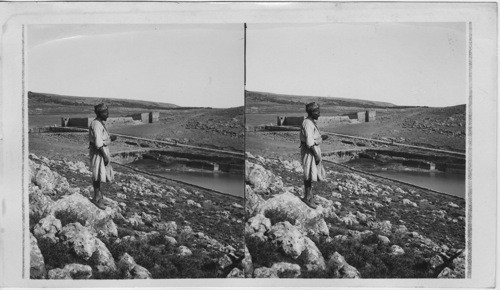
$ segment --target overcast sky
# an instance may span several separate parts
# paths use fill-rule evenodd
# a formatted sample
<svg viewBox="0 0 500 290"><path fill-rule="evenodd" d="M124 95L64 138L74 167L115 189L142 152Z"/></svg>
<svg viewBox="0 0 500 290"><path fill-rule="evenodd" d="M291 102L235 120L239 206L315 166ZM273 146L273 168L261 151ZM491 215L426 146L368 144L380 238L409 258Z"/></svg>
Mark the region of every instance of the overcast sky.
<svg viewBox="0 0 500 290"><path fill-rule="evenodd" d="M233 107L244 105L244 86L243 82L244 70L244 33L243 24L205 24L201 25L28 25L27 75L28 91L80 96L112 98L137 99L170 103L183 106Z"/></svg>
<svg viewBox="0 0 500 290"><path fill-rule="evenodd" d="M466 103L467 89L466 28L465 23L341 23L337 24L247 24L247 90L287 94L325 96L362 99L387 102L399 105L449 106Z"/></svg>

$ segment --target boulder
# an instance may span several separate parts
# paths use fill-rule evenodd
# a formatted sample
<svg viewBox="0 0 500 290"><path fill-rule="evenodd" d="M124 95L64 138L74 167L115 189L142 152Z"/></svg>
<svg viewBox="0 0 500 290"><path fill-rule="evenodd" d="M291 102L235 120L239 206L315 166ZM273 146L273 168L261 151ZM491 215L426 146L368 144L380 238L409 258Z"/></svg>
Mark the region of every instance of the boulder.
<svg viewBox="0 0 500 290"><path fill-rule="evenodd" d="M165 244L171 246L176 246L177 244L177 240L174 238L170 236L166 235L164 236L165 242Z"/></svg>
<svg viewBox="0 0 500 290"><path fill-rule="evenodd" d="M198 203L190 199L186 201L188 202L187 203L188 205L196 207L201 208L201 205Z"/></svg>
<svg viewBox="0 0 500 290"><path fill-rule="evenodd" d="M296 225L302 232L315 239L318 239L322 236L329 236L329 230L323 218L326 216L327 210L320 205L316 210L309 207L296 196L289 192L284 192L284 193L277 195L263 203L257 210L265 216L267 212L272 211L285 213L288 219L295 220L297 221Z"/></svg>
<svg viewBox="0 0 500 290"><path fill-rule="evenodd" d="M224 269L228 267L232 264L232 261L226 253L225 255L218 259L219 268Z"/></svg>
<svg viewBox="0 0 500 290"><path fill-rule="evenodd" d="M60 235L60 239L63 243L69 250L73 252L79 257L84 260L89 260L97 248L97 244L96 239L88 229L80 224L81 223L75 222L77 223L71 223L62 228Z"/></svg>
<svg viewBox="0 0 500 290"><path fill-rule="evenodd" d="M337 252L336 252L328 259L326 270L328 275L329 275L333 278L361 278L359 271L354 267L350 265L346 262L344 257Z"/></svg>
<svg viewBox="0 0 500 290"><path fill-rule="evenodd" d="M29 188L29 213L30 221L36 223L42 218L49 214L54 203L52 199L46 195L42 193L38 186L34 186L30 185Z"/></svg>
<svg viewBox="0 0 500 290"><path fill-rule="evenodd" d="M391 246L390 255L395 256L397 256L405 254L405 251L398 245L393 245Z"/></svg>
<svg viewBox="0 0 500 290"><path fill-rule="evenodd" d="M310 271L322 271L326 269L326 265L323 257L321 253L314 242L310 239L304 236L304 250L300 258L306 268Z"/></svg>
<svg viewBox="0 0 500 290"><path fill-rule="evenodd" d="M438 278L465 278L465 253L463 250L460 255L453 260L452 263L451 267L447 267L442 270L438 276Z"/></svg>
<svg viewBox="0 0 500 290"><path fill-rule="evenodd" d="M38 246L38 244L37 240L34 235L30 233L30 278L33 279L44 279L46 276L46 270L45 265L44 258Z"/></svg>
<svg viewBox="0 0 500 290"><path fill-rule="evenodd" d="M391 234L392 226L391 222L387 220L386 221L378 222L371 222L373 221L368 222L368 226L371 230L375 230L380 232L384 235L389 235Z"/></svg>
<svg viewBox="0 0 500 290"><path fill-rule="evenodd" d="M99 274L112 274L116 272L117 268L114 259L112 255L103 242L96 238L96 249L91 257L90 261Z"/></svg>
<svg viewBox="0 0 500 290"><path fill-rule="evenodd" d="M137 265L134 259L128 253L124 253L120 258L117 264L117 267L123 276L125 276L129 275L129 272Z"/></svg>
<svg viewBox="0 0 500 290"><path fill-rule="evenodd" d="M245 182L252 186L255 193L259 194L263 194L274 193L279 192L283 185L281 178L274 175L271 171L267 170L261 165L245 160Z"/></svg>
<svg viewBox="0 0 500 290"><path fill-rule="evenodd" d="M233 268L230 272L226 277L227 278L245 278L243 271L237 268Z"/></svg>
<svg viewBox="0 0 500 290"><path fill-rule="evenodd" d="M271 268L273 270L276 272L279 278L296 278L300 276L301 274L301 269L299 265L285 262L277 262L279 263L274 263Z"/></svg>
<svg viewBox="0 0 500 290"><path fill-rule="evenodd" d="M152 274L144 267L139 265L135 265L135 266L130 272L132 279L152 279Z"/></svg>
<svg viewBox="0 0 500 290"><path fill-rule="evenodd" d="M261 267L254 270L254 277L257 278L279 278L279 277L275 269L265 267Z"/></svg>
<svg viewBox="0 0 500 290"><path fill-rule="evenodd" d="M387 237L382 235L378 235L377 238L380 243L384 245L389 245L390 243L390 239Z"/></svg>
<svg viewBox="0 0 500 290"><path fill-rule="evenodd" d="M42 164L38 167L38 169L35 174L34 172L35 178L35 184L40 188L43 193L47 193L49 194L53 193L54 190L56 185L55 184L56 178L53 172L46 165Z"/></svg>
<svg viewBox="0 0 500 290"><path fill-rule="evenodd" d="M62 270L68 273L72 280L73 279L87 279L91 278L92 274L92 270L91 266L73 263L71 264L66 264Z"/></svg>
<svg viewBox="0 0 500 290"><path fill-rule="evenodd" d="M418 205L414 202L413 202L408 199L403 199L403 201L402 201L404 205L406 205L414 207L418 207Z"/></svg>
<svg viewBox="0 0 500 290"><path fill-rule="evenodd" d="M264 201L264 199L259 195L254 193L252 189L249 185L245 185L245 211L248 216L252 216L259 207Z"/></svg>
<svg viewBox="0 0 500 290"><path fill-rule="evenodd" d="M444 262L442 257L439 255L435 255L430 259L429 263L432 269L435 269L442 265L443 265Z"/></svg>
<svg viewBox="0 0 500 290"><path fill-rule="evenodd" d="M294 259L297 259L302 253L305 249L305 241L303 235L296 227L292 225L287 221L283 222L280 222L274 225L271 230L269 236L274 243L283 250L283 252Z"/></svg>
<svg viewBox="0 0 500 290"><path fill-rule="evenodd" d="M244 258L241 263L242 263L243 271L246 278L251 278L254 270L253 265L252 258L247 247L245 246Z"/></svg>
<svg viewBox="0 0 500 290"><path fill-rule="evenodd" d="M184 246L179 246L177 250L177 254L180 256L191 256L192 254L192 252L188 247Z"/></svg>
<svg viewBox="0 0 500 290"><path fill-rule="evenodd" d="M34 228L33 232L35 236L38 239L43 239L48 240L53 244L57 243L58 239L56 235L61 229L61 221L57 219L52 215L49 215L44 218L40 220L36 226Z"/></svg>
<svg viewBox="0 0 500 290"><path fill-rule="evenodd" d="M68 280L72 279L70 273L64 269L56 268L48 271L47 279L70 279Z"/></svg>
<svg viewBox="0 0 500 290"><path fill-rule="evenodd" d="M271 221L262 214L257 214L249 219L245 225L245 234L252 237L253 236L257 237L263 241L267 239L265 235L265 233L269 231L271 228Z"/></svg>
<svg viewBox="0 0 500 290"><path fill-rule="evenodd" d="M34 155L33 157L30 153L29 160L29 169L30 179L30 183L35 184L36 182L36 175L38 171L40 168L40 164L37 163L32 160L39 160L39 158Z"/></svg>
<svg viewBox="0 0 500 290"><path fill-rule="evenodd" d="M52 208L52 212L54 216L61 220L62 224L78 222L78 223L90 226L98 235L98 237L105 241L118 236L117 228L112 219L112 218L116 216L118 212L114 209L108 206L105 210L101 210L94 205L88 198L76 193L71 195L65 196L55 202Z"/></svg>

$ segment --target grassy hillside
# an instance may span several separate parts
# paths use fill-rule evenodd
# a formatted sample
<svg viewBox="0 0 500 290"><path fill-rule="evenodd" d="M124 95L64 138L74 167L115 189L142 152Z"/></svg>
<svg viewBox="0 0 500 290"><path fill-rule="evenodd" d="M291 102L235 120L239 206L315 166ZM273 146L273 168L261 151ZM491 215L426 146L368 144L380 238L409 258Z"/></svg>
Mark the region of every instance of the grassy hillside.
<svg viewBox="0 0 500 290"><path fill-rule="evenodd" d="M246 100L247 104L257 104L263 102L267 102L286 105L304 105L313 101L318 103L323 106L340 106L349 107L372 108L381 108L396 107L396 105L390 103L364 100L330 97L309 96L287 95L262 92L246 91Z"/></svg>
<svg viewBox="0 0 500 290"><path fill-rule="evenodd" d="M85 112L93 113L93 109L95 105L101 102L107 103L110 108L130 108L150 110L167 109L178 108L178 106L173 104L138 100L114 99L110 98L88 97L72 96L42 93L32 92L28 92L28 103L30 114L35 114L40 111L55 110L59 107L64 107L73 111L81 113L87 113Z"/></svg>

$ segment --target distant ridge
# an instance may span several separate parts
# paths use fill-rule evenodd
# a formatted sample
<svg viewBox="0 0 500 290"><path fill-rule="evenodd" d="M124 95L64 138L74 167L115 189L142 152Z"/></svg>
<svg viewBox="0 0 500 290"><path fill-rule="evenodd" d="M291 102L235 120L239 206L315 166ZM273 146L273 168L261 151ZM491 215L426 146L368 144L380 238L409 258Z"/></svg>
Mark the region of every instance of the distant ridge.
<svg viewBox="0 0 500 290"><path fill-rule="evenodd" d="M314 101L321 105L336 106L356 107L375 108L386 108L399 107L391 103L364 100L330 97L308 96L292 95L280 94L265 92L250 91L246 91L245 98L246 96L246 101L255 102L261 101L272 102L282 104L306 104Z"/></svg>
<svg viewBox="0 0 500 290"><path fill-rule="evenodd" d="M110 106L115 107L119 106L124 107L150 109L166 109L179 108L179 106L174 104L157 102L136 100L120 99L109 98L89 97L73 96L45 93L31 92L28 92L28 101L29 106L42 107L45 105L53 105L76 106L87 107L96 105L97 103L104 102Z"/></svg>

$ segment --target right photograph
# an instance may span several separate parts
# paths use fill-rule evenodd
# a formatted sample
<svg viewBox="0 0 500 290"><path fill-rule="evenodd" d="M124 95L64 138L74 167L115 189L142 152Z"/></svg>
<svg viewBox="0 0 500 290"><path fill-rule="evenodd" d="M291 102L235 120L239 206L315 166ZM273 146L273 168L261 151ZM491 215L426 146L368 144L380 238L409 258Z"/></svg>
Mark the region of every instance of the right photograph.
<svg viewBox="0 0 500 290"><path fill-rule="evenodd" d="M245 256L243 266L246 278L468 278L470 261L467 202L471 192L467 189L468 163L466 149L468 143L469 65L469 42L467 23L339 23L317 24L246 24L245 146L246 156L245 181Z"/></svg>

